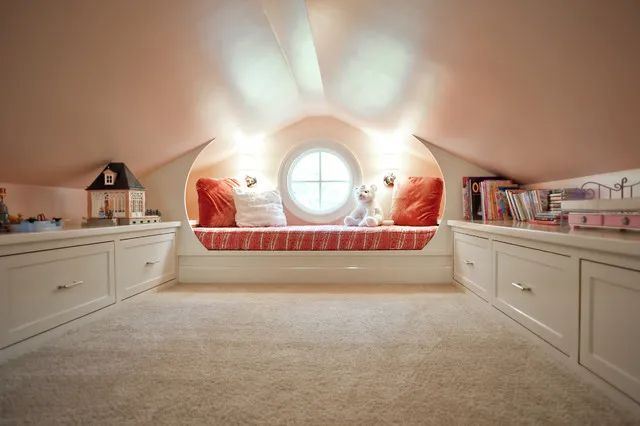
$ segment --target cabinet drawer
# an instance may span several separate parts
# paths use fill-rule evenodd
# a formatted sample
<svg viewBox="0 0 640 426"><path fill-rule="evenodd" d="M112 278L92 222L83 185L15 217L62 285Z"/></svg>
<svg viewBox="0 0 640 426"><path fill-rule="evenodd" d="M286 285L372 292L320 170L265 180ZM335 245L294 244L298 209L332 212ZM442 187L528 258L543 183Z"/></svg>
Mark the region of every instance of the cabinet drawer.
<svg viewBox="0 0 640 426"><path fill-rule="evenodd" d="M175 278L175 233L165 234L131 239L122 241L118 262L118 298L123 299L129 297L160 284Z"/></svg>
<svg viewBox="0 0 640 426"><path fill-rule="evenodd" d="M610 215L604 215L604 226L609 227L636 229L640 229L640 214L612 214Z"/></svg>
<svg viewBox="0 0 640 426"><path fill-rule="evenodd" d="M581 315L580 363L640 403L640 271L626 269L583 260L581 264Z"/></svg>
<svg viewBox="0 0 640 426"><path fill-rule="evenodd" d="M469 235L456 232L454 235L454 279L465 286L484 299L488 301L491 293L491 256L489 240L484 238Z"/></svg>
<svg viewBox="0 0 640 426"><path fill-rule="evenodd" d="M577 276L572 276L570 258L566 256L494 241L496 276L496 283L494 304L499 309L568 355L576 352L577 346L579 289Z"/></svg>
<svg viewBox="0 0 640 426"><path fill-rule="evenodd" d="M579 225L588 226L603 226L603 215L596 213L569 213L569 224L574 225L581 226Z"/></svg>
<svg viewBox="0 0 640 426"><path fill-rule="evenodd" d="M9 256L0 258L0 275L3 279L0 285L0 348L9 345L106 306L115 302L114 265L114 247L112 242Z"/></svg>

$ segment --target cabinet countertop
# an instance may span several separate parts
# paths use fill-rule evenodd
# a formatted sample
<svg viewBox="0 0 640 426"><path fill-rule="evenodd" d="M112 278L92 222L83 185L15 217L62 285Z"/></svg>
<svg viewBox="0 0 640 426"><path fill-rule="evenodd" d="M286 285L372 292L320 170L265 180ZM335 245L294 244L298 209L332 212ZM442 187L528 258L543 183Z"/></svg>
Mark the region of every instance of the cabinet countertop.
<svg viewBox="0 0 640 426"><path fill-rule="evenodd" d="M149 224L129 225L105 227L83 228L79 227L73 228L68 228L58 231L30 232L18 233L4 233L0 234L0 246L48 241L60 240L119 234L144 231L149 231L179 228L182 222L176 221Z"/></svg>
<svg viewBox="0 0 640 426"><path fill-rule="evenodd" d="M640 257L640 232L628 230L624 231L603 229L572 229L569 225L551 226L530 224L526 222L506 221L479 221L447 220L448 225L455 228L525 239L560 245L576 247L591 250L602 251L631 256Z"/></svg>

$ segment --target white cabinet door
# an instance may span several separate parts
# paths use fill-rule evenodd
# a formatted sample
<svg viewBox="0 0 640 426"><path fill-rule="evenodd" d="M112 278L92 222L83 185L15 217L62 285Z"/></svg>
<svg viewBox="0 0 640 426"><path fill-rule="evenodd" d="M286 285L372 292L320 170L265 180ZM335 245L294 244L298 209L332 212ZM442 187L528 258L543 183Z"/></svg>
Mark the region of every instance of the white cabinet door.
<svg viewBox="0 0 640 426"><path fill-rule="evenodd" d="M579 290L577 274L571 272L571 258L567 256L495 241L494 240L495 262L496 271L495 275L496 283L494 305L499 309L568 355L575 355L577 351Z"/></svg>
<svg viewBox="0 0 640 426"><path fill-rule="evenodd" d="M120 300L131 296L175 278L176 272L175 232L153 236L127 239L120 242L118 253L118 296Z"/></svg>
<svg viewBox="0 0 640 426"><path fill-rule="evenodd" d="M75 247L65 248L8 256L0 258L0 344L0 348L9 345L111 304L115 302L114 257L114 244L109 242Z"/></svg>
<svg viewBox="0 0 640 426"><path fill-rule="evenodd" d="M640 271L611 266L599 263L583 260L581 264L581 322L580 363L639 402L640 402Z"/></svg>
<svg viewBox="0 0 640 426"><path fill-rule="evenodd" d="M491 265L491 260L490 243L488 239L456 232L454 234L454 279L465 286L485 300L489 300L492 292Z"/></svg>

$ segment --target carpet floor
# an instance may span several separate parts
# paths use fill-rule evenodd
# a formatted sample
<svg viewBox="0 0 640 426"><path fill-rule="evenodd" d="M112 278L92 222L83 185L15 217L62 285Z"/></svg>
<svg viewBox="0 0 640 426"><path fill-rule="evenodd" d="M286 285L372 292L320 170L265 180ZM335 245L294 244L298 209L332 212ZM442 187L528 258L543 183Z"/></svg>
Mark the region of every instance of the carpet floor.
<svg viewBox="0 0 640 426"><path fill-rule="evenodd" d="M248 287L179 285L160 292L140 296L26 354L0 365L0 401L2 424L439 424L637 424L638 419L621 409L598 390L568 371L536 342L523 335L516 324L477 299L453 286L254 286Z"/></svg>

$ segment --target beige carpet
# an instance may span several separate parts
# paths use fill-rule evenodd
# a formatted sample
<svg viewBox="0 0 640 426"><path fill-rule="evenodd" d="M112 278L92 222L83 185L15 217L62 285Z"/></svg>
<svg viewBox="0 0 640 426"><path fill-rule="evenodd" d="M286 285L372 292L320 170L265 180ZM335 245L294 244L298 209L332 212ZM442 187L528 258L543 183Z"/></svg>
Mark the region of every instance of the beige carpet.
<svg viewBox="0 0 640 426"><path fill-rule="evenodd" d="M389 286L385 287L264 287L178 286L166 291L142 296L28 354L0 366L0 406L2 423L147 424L392 424L633 424L633 419L594 388L567 372L535 343L518 332L518 326L475 298L452 287Z"/></svg>

